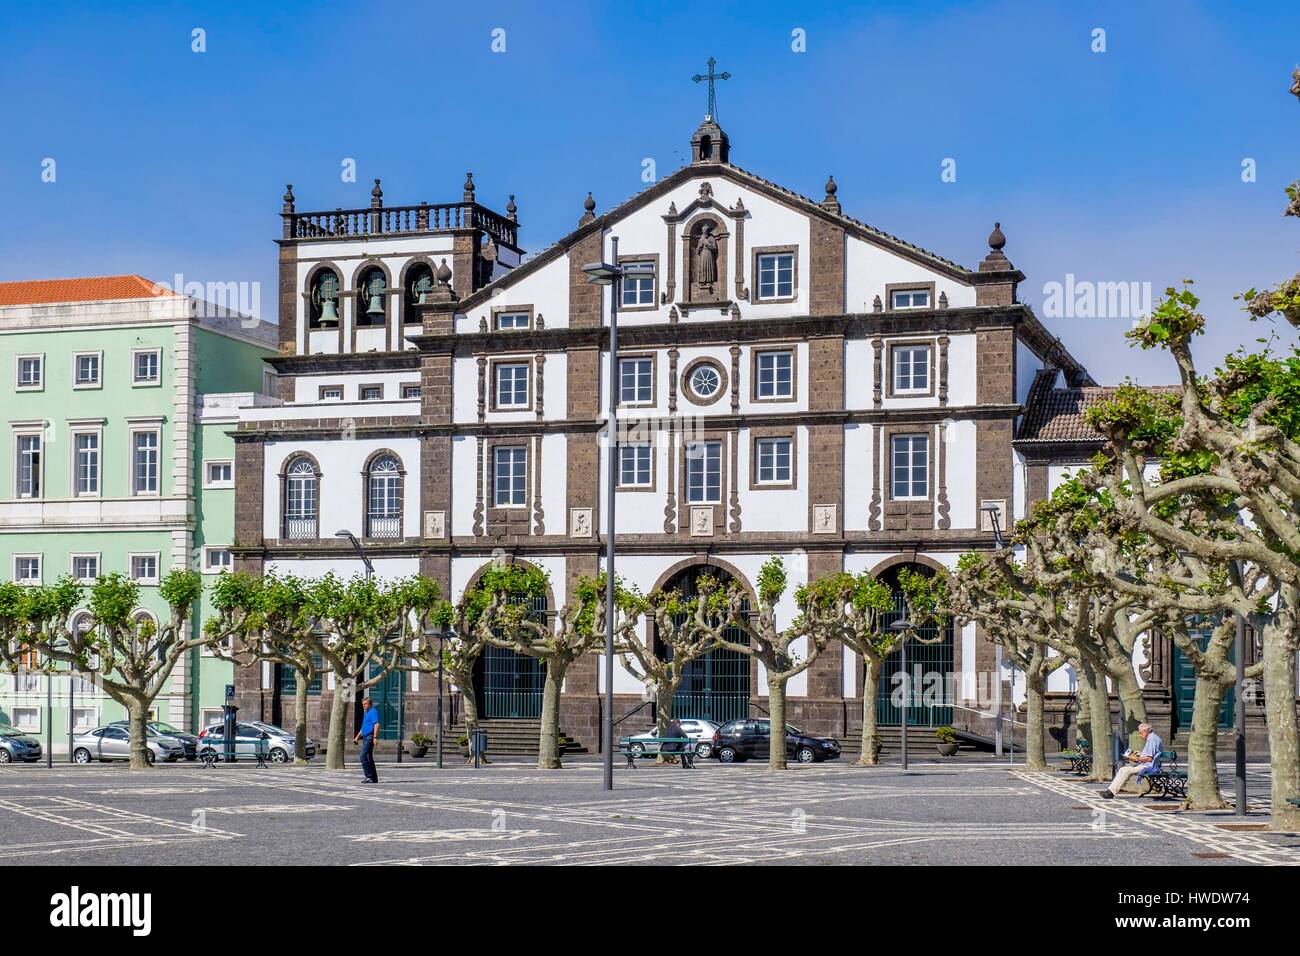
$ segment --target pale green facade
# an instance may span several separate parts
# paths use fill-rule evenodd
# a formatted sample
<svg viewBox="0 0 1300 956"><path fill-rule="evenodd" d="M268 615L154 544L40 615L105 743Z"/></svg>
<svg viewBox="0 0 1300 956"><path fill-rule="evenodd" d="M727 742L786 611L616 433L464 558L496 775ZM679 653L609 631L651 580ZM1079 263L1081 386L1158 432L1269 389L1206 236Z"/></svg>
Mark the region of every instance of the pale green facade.
<svg viewBox="0 0 1300 956"><path fill-rule="evenodd" d="M135 299L0 307L0 562L3 578L51 584L67 574L116 572L138 578L141 608L162 619L168 613L156 583L175 566L201 570L210 586L233 539L234 444L226 432L236 428L238 406L261 403L268 387L262 359L274 353L274 328L181 295ZM68 677L53 677L48 689L54 706L48 708L46 679L36 674L0 675L0 720L52 740L55 752L65 752L70 725L82 730L125 717L124 709L91 685L76 682L70 714ZM196 650L178 665L155 707L156 718L193 732L219 712L233 666ZM199 629L211 610L206 591L192 618ZM39 384L33 384L33 360L40 362Z"/></svg>

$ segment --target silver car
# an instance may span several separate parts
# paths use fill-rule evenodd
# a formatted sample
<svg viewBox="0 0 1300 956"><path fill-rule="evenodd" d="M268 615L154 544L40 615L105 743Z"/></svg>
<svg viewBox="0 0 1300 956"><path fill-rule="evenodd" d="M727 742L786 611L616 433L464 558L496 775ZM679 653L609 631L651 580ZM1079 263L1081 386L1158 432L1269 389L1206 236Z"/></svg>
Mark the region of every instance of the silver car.
<svg viewBox="0 0 1300 956"><path fill-rule="evenodd" d="M679 721L686 736L695 741L696 755L707 760L711 755L713 737L720 725L712 721L701 719L683 719ZM629 749L635 754L656 753L661 745L649 739L657 736L657 729L653 727L647 731L629 738Z"/></svg>
<svg viewBox="0 0 1300 956"><path fill-rule="evenodd" d="M253 757L264 746L267 759L274 763L284 763L293 760L295 744L294 733L262 721L239 721L236 726L234 750L236 757ZM207 751L214 751L219 758L225 758L224 724L216 723L200 731L198 750L201 759ZM316 750L314 740L307 738L305 755L309 759L315 756Z"/></svg>
<svg viewBox="0 0 1300 956"><path fill-rule="evenodd" d="M76 764L87 764L95 761L130 760L130 735L125 727L109 725L73 737L73 759ZM175 761L184 754L179 743L161 735L151 735L146 740L148 761L152 764L158 760Z"/></svg>

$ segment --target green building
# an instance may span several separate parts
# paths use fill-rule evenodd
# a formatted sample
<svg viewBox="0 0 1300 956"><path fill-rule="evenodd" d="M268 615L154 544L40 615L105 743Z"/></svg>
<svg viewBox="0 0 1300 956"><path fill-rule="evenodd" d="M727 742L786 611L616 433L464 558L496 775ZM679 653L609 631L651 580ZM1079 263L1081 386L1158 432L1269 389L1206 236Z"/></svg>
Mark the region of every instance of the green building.
<svg viewBox="0 0 1300 956"><path fill-rule="evenodd" d="M49 584L68 574L87 583L111 571L128 575L142 587L139 613L166 618L157 584L172 567L192 567L210 578L229 566L234 526L234 445L227 433L236 426L239 407L266 403L275 389L261 359L275 353L276 328L213 300L230 297L232 286L219 286L216 296L174 292L139 276L106 277L0 283L0 377L0 429L0 575L22 584ZM90 682L66 678L23 672L0 676L0 720L45 738L50 730L55 752L66 751L68 734L126 717L122 708ZM226 684L233 681L232 666L196 649L178 665L155 706L155 718L193 731L218 717ZM196 631L210 611L206 594L192 620Z"/></svg>

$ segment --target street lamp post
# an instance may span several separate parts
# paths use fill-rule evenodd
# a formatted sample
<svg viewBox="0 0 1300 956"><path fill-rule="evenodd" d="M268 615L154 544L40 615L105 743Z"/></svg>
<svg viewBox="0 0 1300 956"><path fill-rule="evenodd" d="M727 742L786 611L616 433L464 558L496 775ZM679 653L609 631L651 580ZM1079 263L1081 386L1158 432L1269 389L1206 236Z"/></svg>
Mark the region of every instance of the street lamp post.
<svg viewBox="0 0 1300 956"><path fill-rule="evenodd" d="M424 634L425 640L429 641L436 636L438 644L437 689L436 714L436 746L437 750L436 765L438 769L443 769L443 752L444 694L443 684L444 676L444 643L447 631L441 629L436 631L430 628L425 630Z"/></svg>
<svg viewBox="0 0 1300 956"><path fill-rule="evenodd" d="M908 770L908 727L910 696L910 679L907 669L906 642L908 634L913 627L912 623L906 616L901 619L890 624L889 628L900 634L900 664L903 677L903 693L900 724L901 732L901 748L902 770Z"/></svg>
<svg viewBox="0 0 1300 956"><path fill-rule="evenodd" d="M373 577L374 571L373 565L356 536L349 530L343 529L335 532L335 537L345 538L349 543L362 563L364 570L364 579L368 582ZM402 746L404 711L404 685L399 689L398 702L398 720L397 761L402 763ZM354 729L358 725L354 723Z"/></svg>
<svg viewBox="0 0 1300 956"><path fill-rule="evenodd" d="M1003 712L1002 689L1002 645L1000 641L995 643L995 756L1000 757L1003 751ZM988 514L994 536L996 547L1000 550L1005 546L999 523L1000 509L995 505L983 505L980 510Z"/></svg>
<svg viewBox="0 0 1300 956"><path fill-rule="evenodd" d="M603 785L606 790L613 790L613 681L615 593L615 496L618 462L617 422L616 417L618 401L617 326L619 282L624 270L618 265L618 237L611 237L611 263L603 261L586 265L582 268L590 283L610 288L610 318L608 371L606 385L608 392L608 451L607 474L605 645L605 701L602 734L604 764L603 769Z"/></svg>

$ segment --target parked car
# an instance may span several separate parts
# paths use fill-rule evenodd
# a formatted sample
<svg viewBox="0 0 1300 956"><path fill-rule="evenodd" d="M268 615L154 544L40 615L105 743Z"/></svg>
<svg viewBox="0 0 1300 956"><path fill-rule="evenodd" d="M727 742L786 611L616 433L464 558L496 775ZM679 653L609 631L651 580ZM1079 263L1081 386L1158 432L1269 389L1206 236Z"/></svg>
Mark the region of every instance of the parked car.
<svg viewBox="0 0 1300 956"><path fill-rule="evenodd" d="M197 756L198 736L184 732L162 721L149 721L145 724L150 737L164 737L173 742L181 748L183 758L187 760L195 760ZM109 726L117 726L129 729L129 721L115 721Z"/></svg>
<svg viewBox="0 0 1300 956"><path fill-rule="evenodd" d="M130 756L130 738L127 728L115 725L108 725L73 737L73 761L79 764L87 764L93 761L127 760ZM152 735L146 738L148 760L151 764L158 760L173 761L181 758L183 751L179 743L161 735Z"/></svg>
<svg viewBox="0 0 1300 956"><path fill-rule="evenodd" d="M286 763L293 758L295 741L294 733L274 725L260 721L241 721L236 724L235 751L236 757L254 757L262 743L263 732L266 736L267 757L271 762ZM215 751L219 756L225 753L224 723L216 723L200 732L198 750L200 756L207 750ZM313 740L309 737L306 741L306 758L315 757L316 748Z"/></svg>
<svg viewBox="0 0 1300 956"><path fill-rule="evenodd" d="M10 725L0 724L0 764L15 762L35 762L43 756L43 751L39 740Z"/></svg>
<svg viewBox="0 0 1300 956"><path fill-rule="evenodd" d="M771 736L771 722L765 719L736 719L723 724L713 738L713 755L723 763L731 763L752 758L766 758L770 756ZM838 758L842 753L837 739L811 736L786 723L786 755L802 763L809 763Z"/></svg>
<svg viewBox="0 0 1300 956"><path fill-rule="evenodd" d="M696 756L707 759L712 753L714 735L718 732L719 725L712 721L700 719L681 719L680 723L686 736L695 741ZM629 749L638 756L644 753L656 753L659 749L659 744L648 739L657 737L657 728L653 727L643 733L629 737Z"/></svg>

